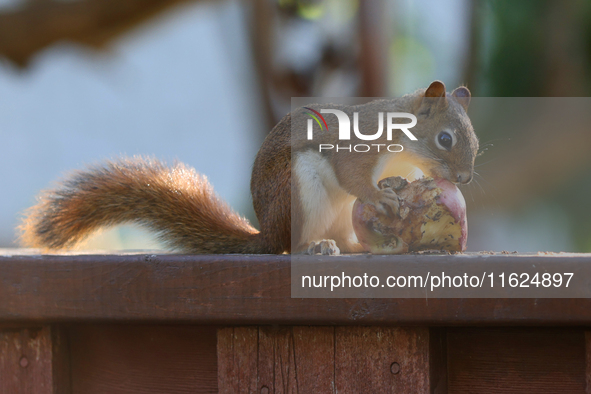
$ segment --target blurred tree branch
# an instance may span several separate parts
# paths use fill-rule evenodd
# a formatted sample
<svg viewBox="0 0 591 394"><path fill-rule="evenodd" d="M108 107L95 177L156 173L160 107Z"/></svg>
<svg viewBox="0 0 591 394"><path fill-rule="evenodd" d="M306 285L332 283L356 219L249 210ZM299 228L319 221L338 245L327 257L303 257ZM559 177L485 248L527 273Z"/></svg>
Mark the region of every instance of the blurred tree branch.
<svg viewBox="0 0 591 394"><path fill-rule="evenodd" d="M272 37L274 18L275 17L271 2L264 0L250 0L249 25L249 35L252 54L253 57L258 87L263 101L262 106L265 118L266 126L262 135L266 136L279 119L274 116L268 84L267 76L272 74L272 48L273 42Z"/></svg>
<svg viewBox="0 0 591 394"><path fill-rule="evenodd" d="M361 52L359 57L362 80L360 95L366 97L383 97L387 95L388 86L387 79L387 63L388 45L385 33L386 29L386 17L384 0L365 0L360 2L359 17Z"/></svg>
<svg viewBox="0 0 591 394"><path fill-rule="evenodd" d="M25 2L18 8L0 12L0 55L9 59L20 66L26 66L33 55L44 48L61 40L70 40L94 47L101 47L122 33L145 21L164 10L175 5L196 0L88 0L72 1L35 0Z"/></svg>

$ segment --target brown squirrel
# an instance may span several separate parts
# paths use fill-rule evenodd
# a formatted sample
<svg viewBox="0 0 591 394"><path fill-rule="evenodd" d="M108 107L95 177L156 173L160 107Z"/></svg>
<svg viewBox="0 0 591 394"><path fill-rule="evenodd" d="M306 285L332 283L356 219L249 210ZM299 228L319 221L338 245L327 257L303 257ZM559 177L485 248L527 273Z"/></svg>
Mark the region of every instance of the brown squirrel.
<svg viewBox="0 0 591 394"><path fill-rule="evenodd" d="M381 177L401 174L387 174L389 163L402 160L417 165L426 175L441 177L455 183L468 183L472 177L478 141L466 112L471 98L468 88L460 87L448 95L442 82L436 80L427 88L399 98L373 101L360 106L323 105L322 108L338 109L348 114L359 112L359 130L372 131L378 129L378 112L403 112L414 114L418 121L412 132L418 139L413 142L401 132L391 133L392 140L386 141L385 135L373 142L397 143L404 142L404 151L392 154L385 149L368 152L318 152L318 143L337 144L337 120L335 116L326 116L327 130L315 132L314 141L307 139L305 133L292 135L292 128L305 130L307 118L301 108L282 118L266 138L255 159L251 181L251 189L254 207L260 226L260 232L217 197L204 176L181 164L168 167L153 159L135 158L112 161L77 172L66 179L56 188L42 193L36 206L30 208L20 228L22 243L27 246L55 249L71 247L99 228L128 222L138 224L156 232L160 240L173 250L184 253L249 253L278 254L286 252L313 252L318 248L323 255L362 251L361 246L355 241L351 220L351 203L356 197L371 203L383 212L396 214L398 206L398 198L392 189L379 190L376 183ZM320 104L307 107L320 111ZM364 142L352 136L351 143Z"/></svg>

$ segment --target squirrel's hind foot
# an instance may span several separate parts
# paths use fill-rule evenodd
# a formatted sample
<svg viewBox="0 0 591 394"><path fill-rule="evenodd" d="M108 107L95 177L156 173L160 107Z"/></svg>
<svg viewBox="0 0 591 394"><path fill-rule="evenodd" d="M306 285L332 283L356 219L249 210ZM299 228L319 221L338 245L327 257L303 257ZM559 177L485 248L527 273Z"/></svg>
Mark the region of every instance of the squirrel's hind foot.
<svg viewBox="0 0 591 394"><path fill-rule="evenodd" d="M309 245L306 254L311 255L319 254L324 255L340 255L340 250L336 244L337 243L333 240L324 239L319 241L312 241Z"/></svg>

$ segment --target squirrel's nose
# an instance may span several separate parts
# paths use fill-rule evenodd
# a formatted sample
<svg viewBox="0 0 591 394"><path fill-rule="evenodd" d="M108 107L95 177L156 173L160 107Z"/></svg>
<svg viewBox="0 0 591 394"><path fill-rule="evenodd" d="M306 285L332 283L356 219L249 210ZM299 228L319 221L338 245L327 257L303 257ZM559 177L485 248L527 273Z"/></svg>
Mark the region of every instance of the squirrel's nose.
<svg viewBox="0 0 591 394"><path fill-rule="evenodd" d="M457 175L457 182L462 184L466 184L470 183L473 177L473 175L471 171L467 172L459 172Z"/></svg>

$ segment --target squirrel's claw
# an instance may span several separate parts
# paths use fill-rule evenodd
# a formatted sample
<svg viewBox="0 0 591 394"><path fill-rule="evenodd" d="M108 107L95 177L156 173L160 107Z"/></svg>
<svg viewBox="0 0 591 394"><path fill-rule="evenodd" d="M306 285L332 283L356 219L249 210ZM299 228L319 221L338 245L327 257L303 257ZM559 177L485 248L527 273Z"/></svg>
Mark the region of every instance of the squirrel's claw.
<svg viewBox="0 0 591 394"><path fill-rule="evenodd" d="M310 255L314 255L318 253L322 255L340 255L340 250L337 246L335 240L327 240L325 239L317 242L313 241L309 244L306 254Z"/></svg>
<svg viewBox="0 0 591 394"><path fill-rule="evenodd" d="M380 213L387 216L391 216L399 214L400 201L398 196L395 191L389 188L385 188L378 191L377 194L376 199L372 202L378 211Z"/></svg>

